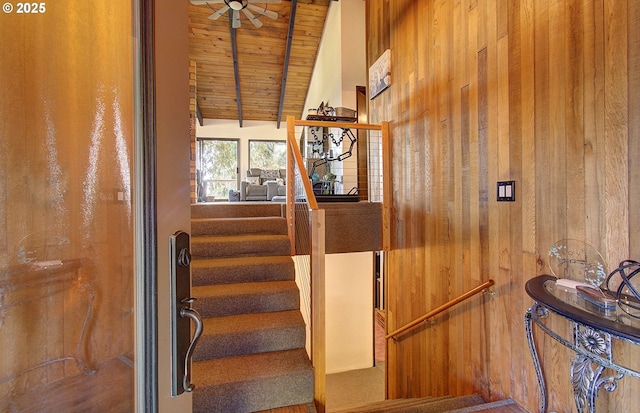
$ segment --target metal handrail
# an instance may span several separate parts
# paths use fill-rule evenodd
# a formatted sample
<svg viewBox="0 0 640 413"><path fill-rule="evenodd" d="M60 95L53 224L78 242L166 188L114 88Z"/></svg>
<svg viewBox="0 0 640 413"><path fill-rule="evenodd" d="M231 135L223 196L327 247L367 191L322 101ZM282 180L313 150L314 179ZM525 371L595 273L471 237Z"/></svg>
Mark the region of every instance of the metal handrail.
<svg viewBox="0 0 640 413"><path fill-rule="evenodd" d="M450 301L431 311L409 323L408 323L389 334L384 338L388 339L392 338L396 340L395 336L396 336L409 330L430 318L446 310L463 301L480 292L481 292L494 285L495 283L491 278L490 280Z"/></svg>

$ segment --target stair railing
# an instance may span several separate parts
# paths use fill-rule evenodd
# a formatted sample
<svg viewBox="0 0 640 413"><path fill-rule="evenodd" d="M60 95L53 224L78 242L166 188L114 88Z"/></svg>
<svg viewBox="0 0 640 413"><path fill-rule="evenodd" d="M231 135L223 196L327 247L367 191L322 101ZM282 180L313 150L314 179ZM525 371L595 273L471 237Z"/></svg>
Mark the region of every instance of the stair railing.
<svg viewBox="0 0 640 413"><path fill-rule="evenodd" d="M301 291L301 311L307 327L307 348L314 370L314 401L318 413L324 413L326 404L326 390L325 381L326 367L325 328L325 268L325 215L323 210L319 208L309 181L303 160L295 138L295 123L292 117L287 117L287 197L286 212L289 238L291 242L291 254L296 265L296 281Z"/></svg>
<svg viewBox="0 0 640 413"><path fill-rule="evenodd" d="M397 336L415 327L421 323L450 308L487 289L496 283L491 279L477 287L442 305L418 318L406 324L385 336L387 340L392 339L397 342Z"/></svg>
<svg viewBox="0 0 640 413"><path fill-rule="evenodd" d="M290 115L287 119L287 197L286 212L289 237L291 241L291 254L296 264L296 280L301 291L301 311L307 325L307 349L314 367L314 401L318 413L324 413L326 404L326 387L325 383L326 365L325 298L325 217L324 210L319 208L298 143L296 127L314 127L337 128L378 131L377 144L379 149L377 163L380 175L375 186L384 192L368 191L369 193L376 192L376 202L382 202L382 243L384 252L389 250L390 240L389 233L391 209L389 200L391 199L390 186L383 184L390 182L390 144L388 135L389 127L388 122L384 122L380 125L327 121L316 121L296 120Z"/></svg>

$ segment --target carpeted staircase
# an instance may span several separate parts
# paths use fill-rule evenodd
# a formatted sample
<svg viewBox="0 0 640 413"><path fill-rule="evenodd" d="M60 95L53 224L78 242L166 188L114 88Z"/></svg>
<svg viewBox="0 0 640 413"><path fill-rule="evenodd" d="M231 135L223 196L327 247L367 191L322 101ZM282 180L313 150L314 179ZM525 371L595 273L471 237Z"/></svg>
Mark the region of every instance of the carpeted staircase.
<svg viewBox="0 0 640 413"><path fill-rule="evenodd" d="M282 203L234 203L224 205L202 204L192 205L192 295L198 299L193 305L204 319L204 331L194 352L192 381L196 386L193 396L193 411L234 413L253 412L287 406L309 404L313 402L313 371L305 348L305 327L299 308L299 292L294 279L294 265L291 258L286 220L281 217Z"/></svg>

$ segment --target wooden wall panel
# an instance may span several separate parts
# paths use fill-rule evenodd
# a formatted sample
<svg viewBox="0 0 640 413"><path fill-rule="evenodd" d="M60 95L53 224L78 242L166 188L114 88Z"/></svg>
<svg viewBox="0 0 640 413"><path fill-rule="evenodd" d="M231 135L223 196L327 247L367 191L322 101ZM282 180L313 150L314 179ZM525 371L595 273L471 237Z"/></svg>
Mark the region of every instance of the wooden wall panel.
<svg viewBox="0 0 640 413"><path fill-rule="evenodd" d="M636 70L640 65L640 37L632 31L640 25L640 2L630 1L629 5L627 34L629 55L628 54L629 77L628 81L629 99L629 153L629 211L640 211L640 70ZM635 229L629 233L630 257L640 257L640 231L636 230L640 227L640 213L629 213L629 228Z"/></svg>
<svg viewBox="0 0 640 413"><path fill-rule="evenodd" d="M369 102L370 122L391 121L392 196L391 247L388 263L388 329L394 329L490 278L496 280L495 296L478 296L388 346L388 397L478 393L489 399L512 397L532 412L540 406L537 383L525 338L523 315L532 302L523 289L528 279L548 272L548 247L564 237L585 240L602 252L612 271L623 258L640 259L638 227L640 220L640 136L640 43L635 35L640 28L640 6L634 1L600 0L502 0L367 1L368 63L373 63L387 47L391 49L392 86ZM540 333L537 337L546 369L551 411L575 412L569 381L570 352ZM601 396L604 411L640 410L640 381L625 379L616 392ZM516 180L516 202L496 203L496 182L500 180ZM640 364L638 352L620 350L628 361ZM568 329L563 320L550 320L557 329Z"/></svg>

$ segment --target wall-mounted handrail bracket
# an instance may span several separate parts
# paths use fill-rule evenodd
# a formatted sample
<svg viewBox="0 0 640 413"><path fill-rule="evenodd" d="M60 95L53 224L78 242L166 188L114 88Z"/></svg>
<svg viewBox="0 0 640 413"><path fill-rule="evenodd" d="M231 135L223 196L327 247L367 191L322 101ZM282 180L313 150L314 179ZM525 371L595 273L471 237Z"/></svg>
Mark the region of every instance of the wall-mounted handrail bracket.
<svg viewBox="0 0 640 413"><path fill-rule="evenodd" d="M494 290L487 288L482 291L485 295L489 295L491 299L495 298L497 294L496 293Z"/></svg>

